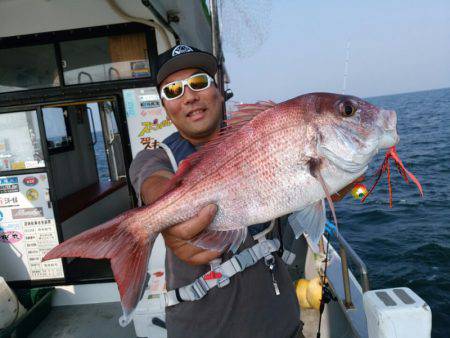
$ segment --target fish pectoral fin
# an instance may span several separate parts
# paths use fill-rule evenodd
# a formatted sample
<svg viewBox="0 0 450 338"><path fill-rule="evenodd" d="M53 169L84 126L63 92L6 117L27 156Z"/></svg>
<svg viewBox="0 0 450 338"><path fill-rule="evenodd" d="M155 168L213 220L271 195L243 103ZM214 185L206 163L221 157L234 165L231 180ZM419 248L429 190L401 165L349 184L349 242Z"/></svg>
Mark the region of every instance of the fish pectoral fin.
<svg viewBox="0 0 450 338"><path fill-rule="evenodd" d="M206 230L201 233L189 242L198 247L208 250L223 252L227 247L229 251L236 252L239 247L244 241L247 235L247 228L245 227L240 229L224 231L210 230Z"/></svg>
<svg viewBox="0 0 450 338"><path fill-rule="evenodd" d="M324 231L325 227L326 218L325 211L325 207L324 200L321 200L304 208L291 214L288 218L289 223L294 232L296 238L298 239L301 234L304 233L309 236L309 237L313 243L317 243Z"/></svg>

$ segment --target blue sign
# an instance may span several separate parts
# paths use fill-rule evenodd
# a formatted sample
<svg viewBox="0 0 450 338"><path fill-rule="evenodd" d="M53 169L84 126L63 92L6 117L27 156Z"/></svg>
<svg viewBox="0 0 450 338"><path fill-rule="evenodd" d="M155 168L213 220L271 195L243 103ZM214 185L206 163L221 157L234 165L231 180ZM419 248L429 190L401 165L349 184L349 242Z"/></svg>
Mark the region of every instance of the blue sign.
<svg viewBox="0 0 450 338"><path fill-rule="evenodd" d="M125 105L126 115L128 117L132 117L137 115L138 111L138 109L135 100L135 93L133 89L126 89L124 90L123 91L123 97Z"/></svg>
<svg viewBox="0 0 450 338"><path fill-rule="evenodd" d="M0 221L4 220L3 219L3 214L0 210Z"/></svg>
<svg viewBox="0 0 450 338"><path fill-rule="evenodd" d="M4 178L0 178L0 185L11 184L17 184L18 182L18 177L2 177Z"/></svg>

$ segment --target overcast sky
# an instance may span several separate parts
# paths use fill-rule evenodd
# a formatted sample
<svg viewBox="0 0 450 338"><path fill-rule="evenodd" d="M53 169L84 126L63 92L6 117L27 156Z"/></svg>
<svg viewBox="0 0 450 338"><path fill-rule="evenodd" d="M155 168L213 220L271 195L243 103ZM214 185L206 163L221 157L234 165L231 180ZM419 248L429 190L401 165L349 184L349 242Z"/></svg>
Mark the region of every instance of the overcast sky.
<svg viewBox="0 0 450 338"><path fill-rule="evenodd" d="M346 93L364 97L393 94L439 88L450 87L450 0L403 0L389 1L385 0L315 1L272 0L271 11L267 13L270 23L266 40L252 56L244 58L237 56L226 43L224 47L227 67L232 82L231 87L235 94L234 100L248 102L265 99L280 101L308 92L319 91L342 92L347 41L350 41L350 61L349 61ZM223 30L230 29L225 21L222 26Z"/></svg>

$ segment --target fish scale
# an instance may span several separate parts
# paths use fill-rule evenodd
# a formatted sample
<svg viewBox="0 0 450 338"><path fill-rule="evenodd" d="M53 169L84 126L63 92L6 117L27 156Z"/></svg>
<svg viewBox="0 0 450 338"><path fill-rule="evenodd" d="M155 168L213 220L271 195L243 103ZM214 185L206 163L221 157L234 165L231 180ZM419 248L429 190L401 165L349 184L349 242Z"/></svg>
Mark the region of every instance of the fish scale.
<svg viewBox="0 0 450 338"><path fill-rule="evenodd" d="M215 167L216 173L208 180L191 186L189 182L198 182L195 176L197 172L204 173L200 166L197 171L192 173L193 177L186 176L185 198L180 198L177 203L172 204L170 208L178 211L178 215L185 215L185 218L177 218L177 222L183 221L190 218L198 212L201 208L210 203L218 203L219 211L210 229L229 230L256 223L264 219L276 217L294 210L296 205L305 205L304 197L300 188L300 183L307 184L302 179L310 178L311 184L317 184L316 190L320 190L320 186L312 176L305 172L306 166L300 170L297 164L301 161L303 156L301 150L293 154L285 151L288 146L300 149L307 149L304 138L296 137L287 132L293 128L292 124L298 124L295 114L289 114L291 121L285 118L280 127L289 126L280 134L272 131L280 128L271 124L269 128L264 124L265 130L261 133L251 133L250 146L234 156L232 161L220 161L220 149L204 160L202 164L206 168L210 162L215 163L219 162L223 165ZM209 198L198 198L206 190L209 194ZM297 132L306 131L306 126L297 128ZM297 192L293 196L288 194L288 191ZM291 169L291 173L296 175L285 175ZM166 218L167 223L174 221ZM183 192L174 192L174 194L183 194ZM233 146L225 144L228 148ZM192 201L197 201L193 206ZM172 210L167 213L173 214ZM277 178L274 173L278 173ZM186 205L188 209L185 213ZM260 210L256 214L255 210Z"/></svg>
<svg viewBox="0 0 450 338"><path fill-rule="evenodd" d="M167 223L159 226L163 227L181 222L191 218L204 206L211 203L217 203L219 207L217 216L211 226L212 230L231 230L252 224L255 215L254 210L259 208L252 207L248 202L256 199L261 202L257 205L262 206L262 202L270 199L274 196L278 196L277 191L280 186L278 182L285 180L289 183L290 177L275 177L275 173L288 164L284 151L289 142L288 136L283 138L273 131L290 124L288 119L273 119L280 126L263 124L263 133L244 131L251 136L244 146L244 149L237 154L225 151L234 145L223 142L222 148L211 154L200 163L197 170L186 176L184 189L176 190L157 203L167 205L161 218ZM270 202L271 209L259 213L258 217L263 218L272 217L280 213L275 211L282 208L276 203ZM215 163L213 172L208 171L208 179L200 181L197 175L204 178L206 170L210 163ZM294 114L291 114L291 119L295 118ZM263 188L255 189L255 185ZM282 138L285 142L279 142ZM220 155L225 152L225 156Z"/></svg>

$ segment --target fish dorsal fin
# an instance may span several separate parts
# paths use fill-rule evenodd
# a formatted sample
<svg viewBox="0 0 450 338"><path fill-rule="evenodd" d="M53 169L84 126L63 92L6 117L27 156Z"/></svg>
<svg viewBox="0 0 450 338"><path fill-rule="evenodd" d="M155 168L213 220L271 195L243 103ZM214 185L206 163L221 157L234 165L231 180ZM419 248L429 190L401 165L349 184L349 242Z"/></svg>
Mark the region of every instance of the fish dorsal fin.
<svg viewBox="0 0 450 338"><path fill-rule="evenodd" d="M237 105L238 110L230 113L230 119L225 120L226 126L225 128L231 129L235 127L239 127L245 124L259 114L264 111L268 109L273 108L276 104L275 102L268 100L270 101L261 101L254 104L241 104Z"/></svg>
<svg viewBox="0 0 450 338"><path fill-rule="evenodd" d="M226 143L226 140L239 131L246 125L262 112L272 108L277 104L272 101L263 101L253 104L241 104L237 106L238 110L231 113L230 115L230 119L225 120L225 126L219 132L217 136L200 147L200 149L183 160L174 176L172 177L167 186L166 192L169 192L182 184L183 180L186 176L204 157L212 152L215 152L220 144Z"/></svg>

